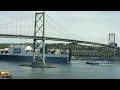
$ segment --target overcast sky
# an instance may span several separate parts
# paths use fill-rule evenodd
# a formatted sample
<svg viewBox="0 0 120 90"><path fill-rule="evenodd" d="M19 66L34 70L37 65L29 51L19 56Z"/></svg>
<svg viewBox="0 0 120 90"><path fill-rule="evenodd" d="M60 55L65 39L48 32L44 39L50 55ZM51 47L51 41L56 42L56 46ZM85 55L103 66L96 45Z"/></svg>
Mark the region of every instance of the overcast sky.
<svg viewBox="0 0 120 90"><path fill-rule="evenodd" d="M59 24L71 33L72 33L77 36L82 40L97 42L104 43L108 43L108 39L109 33L115 33L117 37L116 42L120 45L119 38L120 40L120 31L119 33L120 27L120 12L118 11L45 11L47 15L48 15L53 19ZM34 14L35 11L0 11L0 23L1 23L17 18L32 15L30 14ZM40 12L42 11L38 11L36 12Z"/></svg>

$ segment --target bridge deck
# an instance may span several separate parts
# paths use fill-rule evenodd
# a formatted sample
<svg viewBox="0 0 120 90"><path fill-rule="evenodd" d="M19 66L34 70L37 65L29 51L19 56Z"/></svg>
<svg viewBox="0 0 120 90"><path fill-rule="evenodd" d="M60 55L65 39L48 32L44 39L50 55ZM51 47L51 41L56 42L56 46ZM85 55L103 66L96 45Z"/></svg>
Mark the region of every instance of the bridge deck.
<svg viewBox="0 0 120 90"><path fill-rule="evenodd" d="M71 42L81 43L86 44L99 45L103 46L107 46L107 47L110 45L100 43L93 42L85 41L76 40L70 39L54 38L52 37L45 37L45 40L49 40L58 41ZM44 38L39 36L33 37L35 36L22 35L6 34L0 34L0 37L3 38L15 38L28 39L34 39L41 40ZM111 47L112 46L110 46L110 47Z"/></svg>

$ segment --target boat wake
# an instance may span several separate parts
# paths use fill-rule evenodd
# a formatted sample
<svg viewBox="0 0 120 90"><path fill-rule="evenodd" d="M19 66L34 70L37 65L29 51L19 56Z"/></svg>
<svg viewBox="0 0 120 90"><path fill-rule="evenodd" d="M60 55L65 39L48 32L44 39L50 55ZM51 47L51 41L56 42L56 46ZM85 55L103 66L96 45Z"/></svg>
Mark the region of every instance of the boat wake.
<svg viewBox="0 0 120 90"><path fill-rule="evenodd" d="M102 66L103 65L106 66L111 65L113 64L99 64L97 64Z"/></svg>
<svg viewBox="0 0 120 90"><path fill-rule="evenodd" d="M67 62L70 63L81 63L79 62Z"/></svg>

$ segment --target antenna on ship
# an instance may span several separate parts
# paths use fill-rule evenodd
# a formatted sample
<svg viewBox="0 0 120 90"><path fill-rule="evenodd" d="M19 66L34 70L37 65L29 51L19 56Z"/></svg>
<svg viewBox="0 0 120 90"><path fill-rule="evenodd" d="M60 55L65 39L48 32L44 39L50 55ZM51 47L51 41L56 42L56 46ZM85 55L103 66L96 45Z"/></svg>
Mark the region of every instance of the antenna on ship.
<svg viewBox="0 0 120 90"><path fill-rule="evenodd" d="M39 43L36 41L40 39L36 39L36 37L39 31L43 32L42 33L42 40L43 44L42 45L43 49L42 54L42 62L44 66L45 64L45 12L41 12L43 13L35 13L35 21L34 34L34 38L33 42L34 40L33 47L33 62L35 62L35 55L36 43Z"/></svg>

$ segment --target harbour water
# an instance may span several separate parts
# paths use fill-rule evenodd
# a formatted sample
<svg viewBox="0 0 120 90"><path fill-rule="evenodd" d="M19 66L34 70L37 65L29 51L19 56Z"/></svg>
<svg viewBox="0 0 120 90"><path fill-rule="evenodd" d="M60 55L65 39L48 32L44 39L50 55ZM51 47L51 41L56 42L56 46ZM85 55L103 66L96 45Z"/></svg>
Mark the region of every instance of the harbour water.
<svg viewBox="0 0 120 90"><path fill-rule="evenodd" d="M120 62L106 61L97 61L101 64L99 65L92 65L84 63L87 61L75 60L68 64L53 64L57 67L55 68L36 68L21 66L18 65L25 62L6 61L0 61L0 70L7 70L12 74L12 78L10 79L120 79Z"/></svg>

